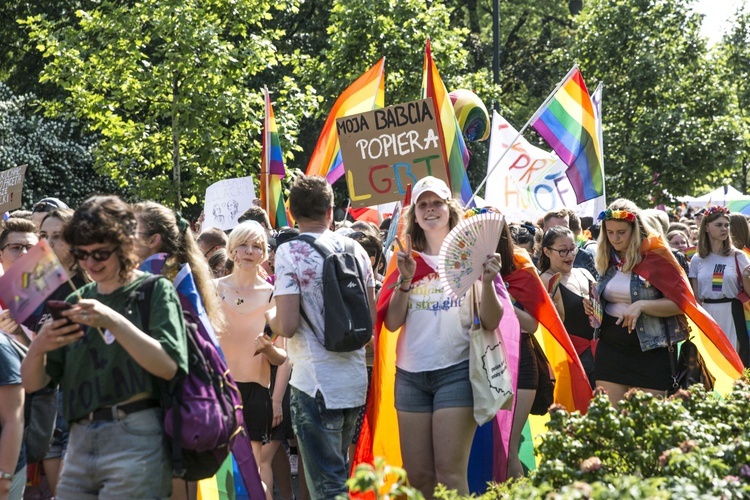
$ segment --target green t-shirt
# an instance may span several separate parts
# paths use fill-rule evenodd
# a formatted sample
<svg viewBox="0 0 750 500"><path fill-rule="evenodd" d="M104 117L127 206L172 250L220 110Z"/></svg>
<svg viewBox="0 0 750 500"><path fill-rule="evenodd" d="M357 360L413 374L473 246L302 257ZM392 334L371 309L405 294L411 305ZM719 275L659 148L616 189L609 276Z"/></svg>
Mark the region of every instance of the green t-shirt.
<svg viewBox="0 0 750 500"><path fill-rule="evenodd" d="M151 393L156 400L160 397L156 377L140 366L114 338L111 333L102 329L104 339L95 328L87 327L83 337L74 343L48 353L46 371L54 381L62 386L64 416L68 422L75 422L97 409L122 402L139 393ZM167 353L178 365L178 376L187 372L187 343L182 309L175 289L167 279L160 279L154 285L151 299L148 334L159 342ZM82 298L97 300L121 314L138 328L142 330L139 303L128 304L131 293L140 286L147 274L145 273L131 283L107 295L98 293L96 283L89 283L79 290ZM78 301L77 296L73 294L66 299L73 304Z"/></svg>

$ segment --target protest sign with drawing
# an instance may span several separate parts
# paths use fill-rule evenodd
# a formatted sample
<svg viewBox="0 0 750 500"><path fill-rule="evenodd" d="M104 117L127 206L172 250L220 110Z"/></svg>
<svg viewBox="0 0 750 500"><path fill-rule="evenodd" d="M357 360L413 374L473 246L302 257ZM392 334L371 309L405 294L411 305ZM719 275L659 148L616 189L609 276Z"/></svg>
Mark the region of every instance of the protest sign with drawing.
<svg viewBox="0 0 750 500"><path fill-rule="evenodd" d="M408 184L414 185L420 179L429 175L439 178L449 183L443 150L437 127L435 110L432 99L423 99L337 119L338 135L352 207L372 206L402 200Z"/></svg>
<svg viewBox="0 0 750 500"><path fill-rule="evenodd" d="M256 196L252 176L237 178L227 179L214 183L206 189L204 208L205 219L201 228L216 227L224 231L232 229L238 224L237 218L251 207Z"/></svg>
<svg viewBox="0 0 750 500"><path fill-rule="evenodd" d="M504 214L512 220L535 219L542 216L549 211L570 208L580 215L594 216L606 208L603 195L579 204L566 173L567 166L555 154L534 146L518 135L514 127L496 112L493 112L492 130L488 164L488 169L495 165L500 154L508 148L515 138L513 145L488 178L485 196L486 204L502 208Z"/></svg>
<svg viewBox="0 0 750 500"><path fill-rule="evenodd" d="M23 165L0 172L0 213L20 208L22 204L22 191L25 173L27 165Z"/></svg>

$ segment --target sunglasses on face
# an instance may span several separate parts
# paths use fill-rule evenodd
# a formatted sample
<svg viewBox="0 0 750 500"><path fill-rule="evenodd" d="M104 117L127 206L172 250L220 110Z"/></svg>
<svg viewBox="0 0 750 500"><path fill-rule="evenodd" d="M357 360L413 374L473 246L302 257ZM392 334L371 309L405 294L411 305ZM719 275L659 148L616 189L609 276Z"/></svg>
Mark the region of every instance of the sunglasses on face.
<svg viewBox="0 0 750 500"><path fill-rule="evenodd" d="M95 250L90 252L86 251L76 248L71 248L70 251L71 255L78 261L86 261L90 256L94 260L98 262L103 262L109 259L116 249L106 250Z"/></svg>

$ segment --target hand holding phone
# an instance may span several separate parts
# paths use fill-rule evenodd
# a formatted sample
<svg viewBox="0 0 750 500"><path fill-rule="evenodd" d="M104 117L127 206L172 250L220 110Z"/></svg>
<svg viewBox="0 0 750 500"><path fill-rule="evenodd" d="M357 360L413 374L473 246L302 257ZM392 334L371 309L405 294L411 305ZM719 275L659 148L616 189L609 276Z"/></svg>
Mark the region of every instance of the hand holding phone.
<svg viewBox="0 0 750 500"><path fill-rule="evenodd" d="M48 300L46 303L50 311L52 318L56 320L63 319L67 319L70 324L70 320L64 316L63 316L62 312L69 309L73 307L73 305L67 302L58 300Z"/></svg>

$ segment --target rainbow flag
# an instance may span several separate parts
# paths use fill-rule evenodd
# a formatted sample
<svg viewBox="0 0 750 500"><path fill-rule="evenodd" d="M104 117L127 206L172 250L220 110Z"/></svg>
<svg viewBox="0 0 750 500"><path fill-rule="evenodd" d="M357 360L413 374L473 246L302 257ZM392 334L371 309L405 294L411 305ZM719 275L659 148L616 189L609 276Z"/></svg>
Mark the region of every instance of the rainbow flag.
<svg viewBox="0 0 750 500"><path fill-rule="evenodd" d="M602 152L598 139L597 126L599 115L595 113L590 96L578 67L574 66L554 93L542 105L530 120L532 126L554 150L568 167L566 174L575 192L578 203L604 195L604 186Z"/></svg>
<svg viewBox="0 0 750 500"><path fill-rule="evenodd" d="M686 249L684 253L689 263L692 258L697 252L697 247L695 246L691 246Z"/></svg>
<svg viewBox="0 0 750 500"><path fill-rule="evenodd" d="M336 119L384 107L385 72L384 74L385 61L384 57L355 81L343 92L335 102L329 114L307 167L306 175L317 175L325 177L331 185L344 174L344 170L336 125Z"/></svg>
<svg viewBox="0 0 750 500"><path fill-rule="evenodd" d="M268 214L272 228L278 228L288 225L281 180L285 175L285 170L278 132L268 90L264 87L265 108L264 131L262 139L262 153L260 179L260 192L261 204Z"/></svg>
<svg viewBox="0 0 750 500"><path fill-rule="evenodd" d="M468 203L473 194L467 175L466 168L469 162L469 154L449 95L432 58L430 41L428 37L426 45L423 69L422 98L432 98L434 107L439 117L437 121L438 133L442 140L443 155L447 162L447 171L454 197L462 200L464 204Z"/></svg>
<svg viewBox="0 0 750 500"><path fill-rule="evenodd" d="M641 245L642 260L632 271L649 281L661 291L665 297L674 302L682 310L695 326L692 330L692 339L698 348L711 374L716 378L714 389L721 394L726 394L731 390L733 382L740 377L743 371L743 365L739 356L717 323L697 303L687 278L668 247L660 236L646 238Z"/></svg>

